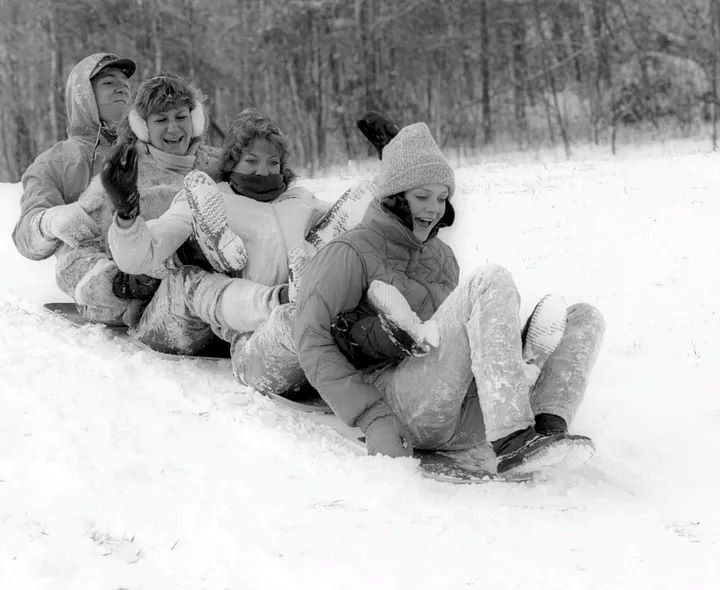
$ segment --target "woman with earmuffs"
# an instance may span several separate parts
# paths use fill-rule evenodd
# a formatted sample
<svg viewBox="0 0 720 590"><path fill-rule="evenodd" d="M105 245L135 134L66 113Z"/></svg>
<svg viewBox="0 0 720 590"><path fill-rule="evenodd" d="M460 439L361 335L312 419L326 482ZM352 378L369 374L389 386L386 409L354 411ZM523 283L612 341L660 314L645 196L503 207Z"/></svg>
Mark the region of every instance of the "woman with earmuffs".
<svg viewBox="0 0 720 590"><path fill-rule="evenodd" d="M203 346L202 334L209 330L230 345L235 373L240 377L243 372L236 360L243 356L244 344L255 341L254 334L259 326L267 324L276 309L286 309L292 296L290 285L291 269L298 268L295 262L310 256L316 248L305 238L331 207L306 188L294 183L295 175L288 164L289 142L275 120L256 109L246 108L232 119L225 142L219 183L201 171L188 172L170 208L156 219L146 220L144 204L136 198L134 154L131 150L125 162L120 151L110 152L100 175L117 212L108 233L109 244L119 268L129 273L147 273L159 276L154 270L179 256L179 250L188 239L196 238L210 268L190 263L166 271L158 290L129 334L157 351L195 355Z"/></svg>
<svg viewBox="0 0 720 590"><path fill-rule="evenodd" d="M156 219L165 212L182 186L184 175L193 170L201 170L216 178L220 168L222 151L207 144L202 140L206 125L201 93L193 84L174 74L162 74L147 79L139 86L131 109L119 124L115 150L125 150L125 154L134 146L137 162L137 188L143 219ZM88 211L101 228L100 236L75 248L63 245L57 253L56 278L59 287L75 301L81 314L88 319L110 325L133 324L160 282L156 278L145 275L129 275L120 271L114 261L107 244L107 236L114 214L114 208L97 174L78 201Z"/></svg>

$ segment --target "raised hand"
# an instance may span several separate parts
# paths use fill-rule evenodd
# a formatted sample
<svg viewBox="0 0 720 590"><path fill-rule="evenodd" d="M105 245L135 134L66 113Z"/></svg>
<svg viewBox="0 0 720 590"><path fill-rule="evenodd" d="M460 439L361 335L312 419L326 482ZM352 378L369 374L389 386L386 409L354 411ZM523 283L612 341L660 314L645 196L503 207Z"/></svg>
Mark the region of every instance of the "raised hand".
<svg viewBox="0 0 720 590"><path fill-rule="evenodd" d="M137 187L138 170L137 165L137 153L133 142L122 142L114 144L107 155L100 174L102 183L120 218L127 220L134 220L140 213L140 197Z"/></svg>

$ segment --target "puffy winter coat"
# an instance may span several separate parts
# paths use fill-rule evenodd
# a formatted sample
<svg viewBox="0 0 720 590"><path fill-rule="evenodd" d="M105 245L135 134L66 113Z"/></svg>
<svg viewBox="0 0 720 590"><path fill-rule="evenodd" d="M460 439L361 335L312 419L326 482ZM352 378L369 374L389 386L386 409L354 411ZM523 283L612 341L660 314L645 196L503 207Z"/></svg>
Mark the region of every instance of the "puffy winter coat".
<svg viewBox="0 0 720 590"><path fill-rule="evenodd" d="M308 266L303 275L303 285L297 305L295 339L300 364L308 379L338 416L347 424L354 425L382 398L380 391L364 379L363 372L354 368L336 346L330 331L332 321L341 313L367 307L366 295L369 284L374 280L380 280L393 285L405 296L411 307L423 321L429 319L458 283L459 268L451 248L435 236L423 243L394 215L388 211L376 200L370 204L361 224L323 247Z"/></svg>
<svg viewBox="0 0 720 590"><path fill-rule="evenodd" d="M75 249L62 243L56 254L56 282L63 292L73 298L77 284L99 261L112 258L107 242L108 232L113 220L114 208L97 174L80 197L78 201L100 227L101 233L97 239L86 242ZM175 196L182 188L184 173L167 169L151 155L145 143L138 141L138 187L140 194L140 207L141 215L145 220L159 218L170 206ZM222 158L222 150L202 143L196 146L194 169L201 170L214 177L218 176Z"/></svg>
<svg viewBox="0 0 720 590"><path fill-rule="evenodd" d="M69 125L67 131L68 139L59 142L39 155L22 176L21 214L12 234L17 249L23 256L35 260L45 259L56 251L61 241L44 239L39 229L39 215L49 208L74 202L88 186L92 177L99 171L113 138L102 125L90 79L91 73L102 59L111 54L97 53L84 59L73 68L66 83L66 102Z"/></svg>
<svg viewBox="0 0 720 590"><path fill-rule="evenodd" d="M318 199L306 188L298 186L291 187L271 202L261 202L234 193L227 183L223 182L217 185L219 191L223 194L229 227L243 239L248 258L242 277L264 285L273 286L288 282L288 263L287 252L294 247L313 248L305 240L305 236L329 208L329 204ZM192 233L192 211L184 188L176 197L170 209L159 218L148 222L139 219L128 228L122 228L113 222L109 232L109 243L114 258L121 270L131 274L151 273L166 262Z"/></svg>

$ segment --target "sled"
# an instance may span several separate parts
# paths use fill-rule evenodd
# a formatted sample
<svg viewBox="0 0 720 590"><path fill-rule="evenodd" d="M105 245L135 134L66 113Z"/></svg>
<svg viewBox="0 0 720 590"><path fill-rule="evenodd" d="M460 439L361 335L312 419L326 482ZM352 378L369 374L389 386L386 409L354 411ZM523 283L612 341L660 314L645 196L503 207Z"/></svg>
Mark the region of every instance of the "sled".
<svg viewBox="0 0 720 590"><path fill-rule="evenodd" d="M124 338L128 338L126 325L110 326L90 321L82 316L78 311L76 304L71 302L49 302L44 304L45 308L71 325L78 328L88 325L97 325L105 328ZM134 344L154 354L170 360L191 359L214 360L225 360L230 358L230 349L228 344L218 339L194 355L175 354L157 351L137 340L133 340Z"/></svg>
<svg viewBox="0 0 720 590"><path fill-rule="evenodd" d="M499 476L495 471L495 456L489 448L481 447L466 451L438 451L414 450L414 457L419 460L419 468L423 476L438 481L456 484L480 484L494 482L524 482L532 480L532 475L525 474L520 476L509 477ZM282 405L305 414L315 422L329 427L346 439L365 449L365 439L361 430L347 425L334 415L330 408L313 388L308 386L289 396L284 396L273 393L265 395Z"/></svg>

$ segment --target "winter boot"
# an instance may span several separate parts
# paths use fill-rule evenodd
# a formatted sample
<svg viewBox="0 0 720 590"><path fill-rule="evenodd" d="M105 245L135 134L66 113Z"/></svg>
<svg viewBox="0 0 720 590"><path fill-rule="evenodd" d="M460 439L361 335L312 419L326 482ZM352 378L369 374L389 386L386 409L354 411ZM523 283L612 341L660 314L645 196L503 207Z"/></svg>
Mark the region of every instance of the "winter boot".
<svg viewBox="0 0 720 590"><path fill-rule="evenodd" d="M553 414L543 413L535 415L535 429L540 435L567 434L567 422L561 417Z"/></svg>
<svg viewBox="0 0 720 590"><path fill-rule="evenodd" d="M548 358L553 354L562 339L567 321L567 307L563 297L556 294L547 294L538 302L522 330L523 358L527 366L526 371L530 384L534 383Z"/></svg>
<svg viewBox="0 0 720 590"><path fill-rule="evenodd" d="M378 157L382 160L382 152L385 146L399 133L400 129L395 123L380 113L375 111L370 111L360 119L356 121L357 127L376 149L378 152Z"/></svg>
<svg viewBox="0 0 720 590"><path fill-rule="evenodd" d="M219 272L230 273L241 271L247 263L247 255L242 238L229 228L223 197L216 184L206 173L199 171L192 171L184 178L184 185L189 203L193 214L193 232L202 251L214 269Z"/></svg>
<svg viewBox="0 0 720 590"><path fill-rule="evenodd" d="M594 452L594 446L589 438L577 435L554 434L550 435L540 435L533 426L517 431L491 443L498 459L497 474L510 478L529 475L535 473L547 473L573 470L578 468L588 460Z"/></svg>
<svg viewBox="0 0 720 590"><path fill-rule="evenodd" d="M351 187L344 193L337 200L323 216L320 220L307 234L306 240L318 249L355 226L361 221L368 206L376 198L377 186L372 181L361 181Z"/></svg>
<svg viewBox="0 0 720 590"><path fill-rule="evenodd" d="M371 282L368 291L368 300L378 311L382 326L392 341L407 353L418 356L422 355L439 346L440 336L438 324L432 320L423 323L411 308L402 293L393 286L381 281L376 280Z"/></svg>

